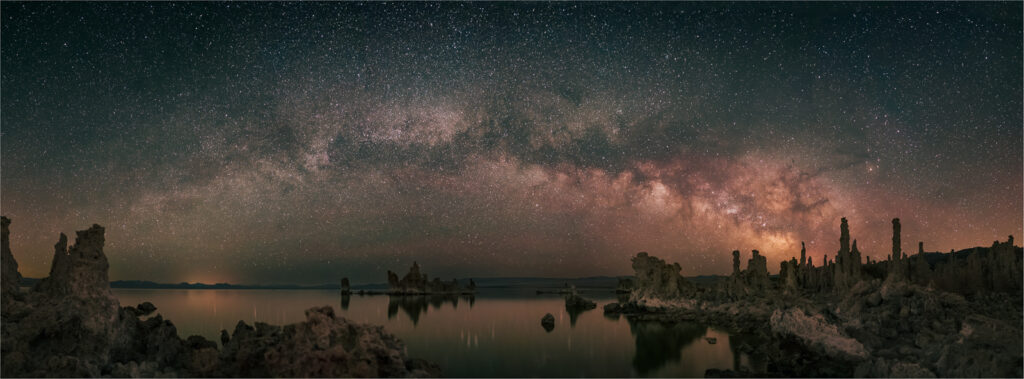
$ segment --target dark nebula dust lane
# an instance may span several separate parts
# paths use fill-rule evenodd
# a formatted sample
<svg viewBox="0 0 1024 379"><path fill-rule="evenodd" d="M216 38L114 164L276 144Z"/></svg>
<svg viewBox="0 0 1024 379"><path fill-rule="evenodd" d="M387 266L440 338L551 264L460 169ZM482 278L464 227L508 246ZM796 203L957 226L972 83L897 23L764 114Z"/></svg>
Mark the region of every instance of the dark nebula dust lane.
<svg viewBox="0 0 1024 379"><path fill-rule="evenodd" d="M981 245L1022 233L1022 5L1018 3L649 4L425 3L5 3L0 4L0 138L3 214L13 219L11 245L25 277L46 276L57 236L97 223L106 226L112 279L254 283L330 283L345 275L357 283L382 281L385 270L400 271L416 260L429 275L442 277L627 275L630 256L641 250L682 264L684 275L729 273L732 250L761 250L774 273L781 259L799 254L801 240L815 260L838 249L836 230L844 215L863 254L881 260L888 252L892 217L902 219L904 250L945 251Z"/></svg>

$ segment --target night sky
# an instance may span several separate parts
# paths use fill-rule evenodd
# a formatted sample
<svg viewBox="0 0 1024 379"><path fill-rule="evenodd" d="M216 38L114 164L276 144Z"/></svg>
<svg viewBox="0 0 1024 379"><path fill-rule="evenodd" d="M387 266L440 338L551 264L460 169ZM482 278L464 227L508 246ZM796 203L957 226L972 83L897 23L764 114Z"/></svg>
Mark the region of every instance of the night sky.
<svg viewBox="0 0 1024 379"><path fill-rule="evenodd" d="M46 276L58 234L105 225L111 279L253 283L329 284L346 275L356 283L385 281L385 270L405 272L415 259L431 277L628 275L631 256L641 250L682 264L684 275L729 273L732 250L761 250L775 273L780 259L798 255L802 240L815 261L838 250L839 218L846 216L861 251L880 260L891 251L891 218L902 218L904 250L946 251L982 245L1022 233L1022 123L1022 3L779 4L681 3L443 3L1 3L0 8L0 206L13 221L11 245L24 276Z"/></svg>

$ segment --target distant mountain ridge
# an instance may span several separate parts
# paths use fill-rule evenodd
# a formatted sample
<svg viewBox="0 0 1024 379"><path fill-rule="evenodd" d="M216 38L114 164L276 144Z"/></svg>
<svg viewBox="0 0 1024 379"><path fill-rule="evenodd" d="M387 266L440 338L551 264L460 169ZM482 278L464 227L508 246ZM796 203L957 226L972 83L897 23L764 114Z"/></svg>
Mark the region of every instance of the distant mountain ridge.
<svg viewBox="0 0 1024 379"><path fill-rule="evenodd" d="M618 279L627 277L596 276L592 277L574 278L511 277L483 278L473 278L479 288L549 288L562 287L566 284L574 285L578 288L606 288L613 289L618 284ZM220 283L211 284L203 283L159 283L151 281L137 280L119 280L110 282L111 288L120 289L296 289L309 289L340 290L340 283L313 285L269 284L242 284ZM350 286L352 290L386 290L389 286L385 283L371 283ZM20 281L21 286L33 286L41 279L25 277ZM468 278L461 280L468 282Z"/></svg>
<svg viewBox="0 0 1024 379"><path fill-rule="evenodd" d="M518 277L473 278L479 288L560 288L566 285L573 285L581 289L615 289L620 278L632 278L632 276L591 276L593 277L569 278ZM162 283L140 280L118 280L110 282L111 288L122 289L269 289L302 290L316 289L325 290L340 290L340 283L313 285L269 284L242 284L220 283L211 284L203 283ZM387 283L370 283L350 286L353 291L364 290L387 290ZM686 278L698 283L710 283L726 277L719 275L702 275ZM35 285L41 279L24 277L20 282L21 286L28 287ZM460 280L469 282L468 278Z"/></svg>

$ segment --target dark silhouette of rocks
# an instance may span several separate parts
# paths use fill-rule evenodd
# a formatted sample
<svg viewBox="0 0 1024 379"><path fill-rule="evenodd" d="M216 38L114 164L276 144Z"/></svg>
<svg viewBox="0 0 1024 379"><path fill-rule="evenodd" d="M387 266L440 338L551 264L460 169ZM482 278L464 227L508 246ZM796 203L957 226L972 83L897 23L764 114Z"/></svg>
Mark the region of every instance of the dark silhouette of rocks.
<svg viewBox="0 0 1024 379"><path fill-rule="evenodd" d="M747 270L741 273L741 277L745 285L756 290L762 290L769 287L770 283L769 276L767 269L767 262L766 257L760 255L759 250L753 250L751 258L748 261Z"/></svg>
<svg viewBox="0 0 1024 379"><path fill-rule="evenodd" d="M745 270L740 269L740 251L733 251L733 272L729 279L713 285L690 288L668 273L679 273L679 264L669 265L642 252L632 259L637 281L628 301L606 305L605 313L626 315L630 319L673 321L692 320L728 328L738 336L751 335L759 347L744 352L768 363L762 368L749 368L752 372L715 371L708 375L799 376L846 376L949 377L974 376L1021 377L1024 360L1021 353L1024 306L1020 300L1024 294L1024 249L1014 246L1012 235L1005 242L995 241L992 245L947 253L926 253L920 241L917 254L909 256L901 249L900 219L893 219L892 247L883 261L864 258L845 218L840 221L839 251L816 267L802 243L799 261L796 257L781 262L778 278L770 278L764 267L765 258L754 250Z"/></svg>
<svg viewBox="0 0 1024 379"><path fill-rule="evenodd" d="M889 259L892 259L892 257L902 257L903 253L900 243L900 231L899 218L893 218L893 250L891 255L889 255Z"/></svg>
<svg viewBox="0 0 1024 379"><path fill-rule="evenodd" d="M548 332L552 331L555 325L555 321L554 316L549 313L542 317L541 322L542 327Z"/></svg>
<svg viewBox="0 0 1024 379"><path fill-rule="evenodd" d="M697 288L680 275L681 268L678 263L670 265L663 260L649 255L645 252L642 252L632 259L632 264L635 274L635 287L629 300L649 306L658 306L661 302L689 298Z"/></svg>
<svg viewBox="0 0 1024 379"><path fill-rule="evenodd" d="M542 289L536 290L536 294L562 294L564 295L573 293L575 290L575 286L570 287L569 282L564 282L562 288L551 290L546 290Z"/></svg>
<svg viewBox="0 0 1024 379"><path fill-rule="evenodd" d="M0 278L0 296L6 301L11 297L15 296L20 293L19 286L22 278L18 270L18 265L10 248L9 233L9 227L11 220L6 217L0 217L0 263L2 271Z"/></svg>
<svg viewBox="0 0 1024 379"><path fill-rule="evenodd" d="M370 377L434 376L438 374L436 367L422 361L405 359L401 352L405 347L398 339L384 331L383 327L365 325L358 327L347 320L335 316L332 307L315 307L306 311L306 321L281 327L257 322L254 328L240 321L223 348L221 370L243 377L341 377L345 376Z"/></svg>
<svg viewBox="0 0 1024 379"><path fill-rule="evenodd" d="M594 309L597 307L596 303L583 297L578 295L579 294L574 291L565 297L565 303L566 309L576 309L585 310Z"/></svg>
<svg viewBox="0 0 1024 379"><path fill-rule="evenodd" d="M346 277L341 279L340 286L340 290L342 295L350 295L351 293L351 289L349 279Z"/></svg>
<svg viewBox="0 0 1024 379"><path fill-rule="evenodd" d="M618 278L617 286L616 287L615 292L620 294L627 293L631 292L635 285L633 278Z"/></svg>
<svg viewBox="0 0 1024 379"><path fill-rule="evenodd" d="M437 367L419 360L407 359L402 343L378 326L358 324L335 316L331 307L312 308L306 312L307 321L282 327L259 323L253 328L241 322L233 334L221 333L222 350L218 350L216 343L199 336L180 338L174 325L159 314L140 320L158 309L150 302L122 308L111 292L107 278L108 263L104 251L104 229L96 224L89 229L77 232L75 244L68 249L67 237L62 234L57 244L50 275L26 293L5 285L0 326L0 349L3 377L27 376L88 377L108 376L125 377L184 376L188 377L319 376L363 376L374 377L397 376L435 376L439 374ZM8 237L9 219L3 217L3 252L5 261L10 256ZM6 270L17 267L4 262L4 278L12 278Z"/></svg>
<svg viewBox="0 0 1024 379"><path fill-rule="evenodd" d="M577 294L575 286L573 286L570 294L566 295L565 300L565 308L567 313L570 317L570 325L574 327L578 318L583 312L597 308L597 303L582 297Z"/></svg>
<svg viewBox="0 0 1024 379"><path fill-rule="evenodd" d="M472 289L462 287L455 278L449 282L445 282L436 277L431 281L426 274L421 274L419 264L414 262L410 270L402 279L398 279L397 275L389 270L387 274L389 289L387 293L391 295L419 295L442 294L472 294L475 290L475 284L471 279Z"/></svg>

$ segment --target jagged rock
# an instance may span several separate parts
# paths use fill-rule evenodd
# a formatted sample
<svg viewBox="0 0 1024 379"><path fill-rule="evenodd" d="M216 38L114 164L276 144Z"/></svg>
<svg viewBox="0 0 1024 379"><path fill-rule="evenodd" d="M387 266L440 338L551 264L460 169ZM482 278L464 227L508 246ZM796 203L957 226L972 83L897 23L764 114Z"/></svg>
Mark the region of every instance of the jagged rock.
<svg viewBox="0 0 1024 379"><path fill-rule="evenodd" d="M849 289L862 279L861 264L862 266L861 255L857 247L856 239L850 247L850 233L848 223L846 218L841 218L841 223L840 250L836 253L835 267L833 270L833 277L832 284L837 291L844 291Z"/></svg>
<svg viewBox="0 0 1024 379"><path fill-rule="evenodd" d="M575 292L565 297L565 305L567 310L587 310L596 308L596 303L590 300L586 299L581 296L577 295Z"/></svg>
<svg viewBox="0 0 1024 379"><path fill-rule="evenodd" d="M419 264L414 262L409 272L400 280L397 279L397 275L388 270L389 294L396 295L446 294L471 294L475 289L475 282L472 290L461 287L456 279L449 282L445 282L435 277L433 281L429 280L427 275L421 274Z"/></svg>
<svg viewBox="0 0 1024 379"><path fill-rule="evenodd" d="M50 276L39 282L29 295L21 313L4 319L7 329L4 334L3 351L5 356L16 356L17 365L3 365L4 376L99 376L110 360L111 349L121 334L118 323L121 312L118 302L110 291L107 275L107 259L103 253L104 229L94 224L90 229L77 232L75 245L67 249L67 238L62 234L56 246ZM22 307L8 303L4 306Z"/></svg>
<svg viewBox="0 0 1024 379"><path fill-rule="evenodd" d="M1000 320L978 315L970 315L962 322L962 326L955 342L943 346L935 364L944 377L1020 377L1022 372L1020 344L1007 343L1007 336L1014 336L1018 337L1022 334L1018 323L1016 327Z"/></svg>
<svg viewBox="0 0 1024 379"><path fill-rule="evenodd" d="M736 278L740 276L741 272L740 265L740 251L735 249L732 253L732 263L733 271L732 276Z"/></svg>
<svg viewBox="0 0 1024 379"><path fill-rule="evenodd" d="M854 339L844 335L839 331L838 327L826 321L821 314L807 314L804 310L793 308L786 310L775 310L770 319L770 325L772 332L786 336L793 336L798 338L808 345L821 349L826 354L847 359L863 359L868 357L868 352L861 343Z"/></svg>
<svg viewBox="0 0 1024 379"><path fill-rule="evenodd" d="M157 308L151 303L147 301L140 304L135 308L139 311L139 316L146 316L150 314L156 310Z"/></svg>
<svg viewBox="0 0 1024 379"><path fill-rule="evenodd" d="M7 298L20 295L20 286L21 276L18 270L18 264L14 258L10 248L9 233L9 227L11 220L6 217L0 217L0 269L3 269L0 273L0 296Z"/></svg>
<svg viewBox="0 0 1024 379"><path fill-rule="evenodd" d="M794 292L799 290L798 275L800 268L794 258L789 261L782 261L780 264L780 277L782 288L787 292Z"/></svg>
<svg viewBox="0 0 1024 379"><path fill-rule="evenodd" d="M548 332L552 331L555 325L555 321L554 316L549 313L547 313L542 317L541 322L542 327Z"/></svg>
<svg viewBox="0 0 1024 379"><path fill-rule="evenodd" d="M664 260L648 255L645 251L632 258L632 264L635 274L635 288L631 294L630 301L656 306L662 303L678 300L684 300L693 295L695 286L683 278L679 273L682 269L677 262L669 266Z"/></svg>
<svg viewBox="0 0 1024 379"><path fill-rule="evenodd" d="M895 257L898 259L902 256L901 245L901 226L899 218L893 218L892 221L893 228L892 245L892 249L891 253L890 258Z"/></svg>
<svg viewBox="0 0 1024 379"><path fill-rule="evenodd" d="M749 259L747 269L742 274L744 282L748 287L757 290L763 290L769 288L771 285L767 268L767 262L766 257L762 256L758 250L753 250L751 259Z"/></svg>
<svg viewBox="0 0 1024 379"><path fill-rule="evenodd" d="M358 324L335 316L332 307L314 307L306 311L306 321L281 327L258 323L255 329L240 322L221 353L222 371L234 376L265 377L341 377L345 376L368 377L410 377L435 376L439 374L437 367L423 362L406 359L403 352L404 347L398 339L384 331L382 327Z"/></svg>
<svg viewBox="0 0 1024 379"><path fill-rule="evenodd" d="M107 274L109 266L107 259L103 252L104 238L104 228L94 224L90 229L76 232L76 244L67 250L67 238L62 232L58 242L55 246L55 252L49 277L43 279L37 284L35 291L51 297L99 298L106 300L114 300L113 296L109 289L109 280Z"/></svg>

